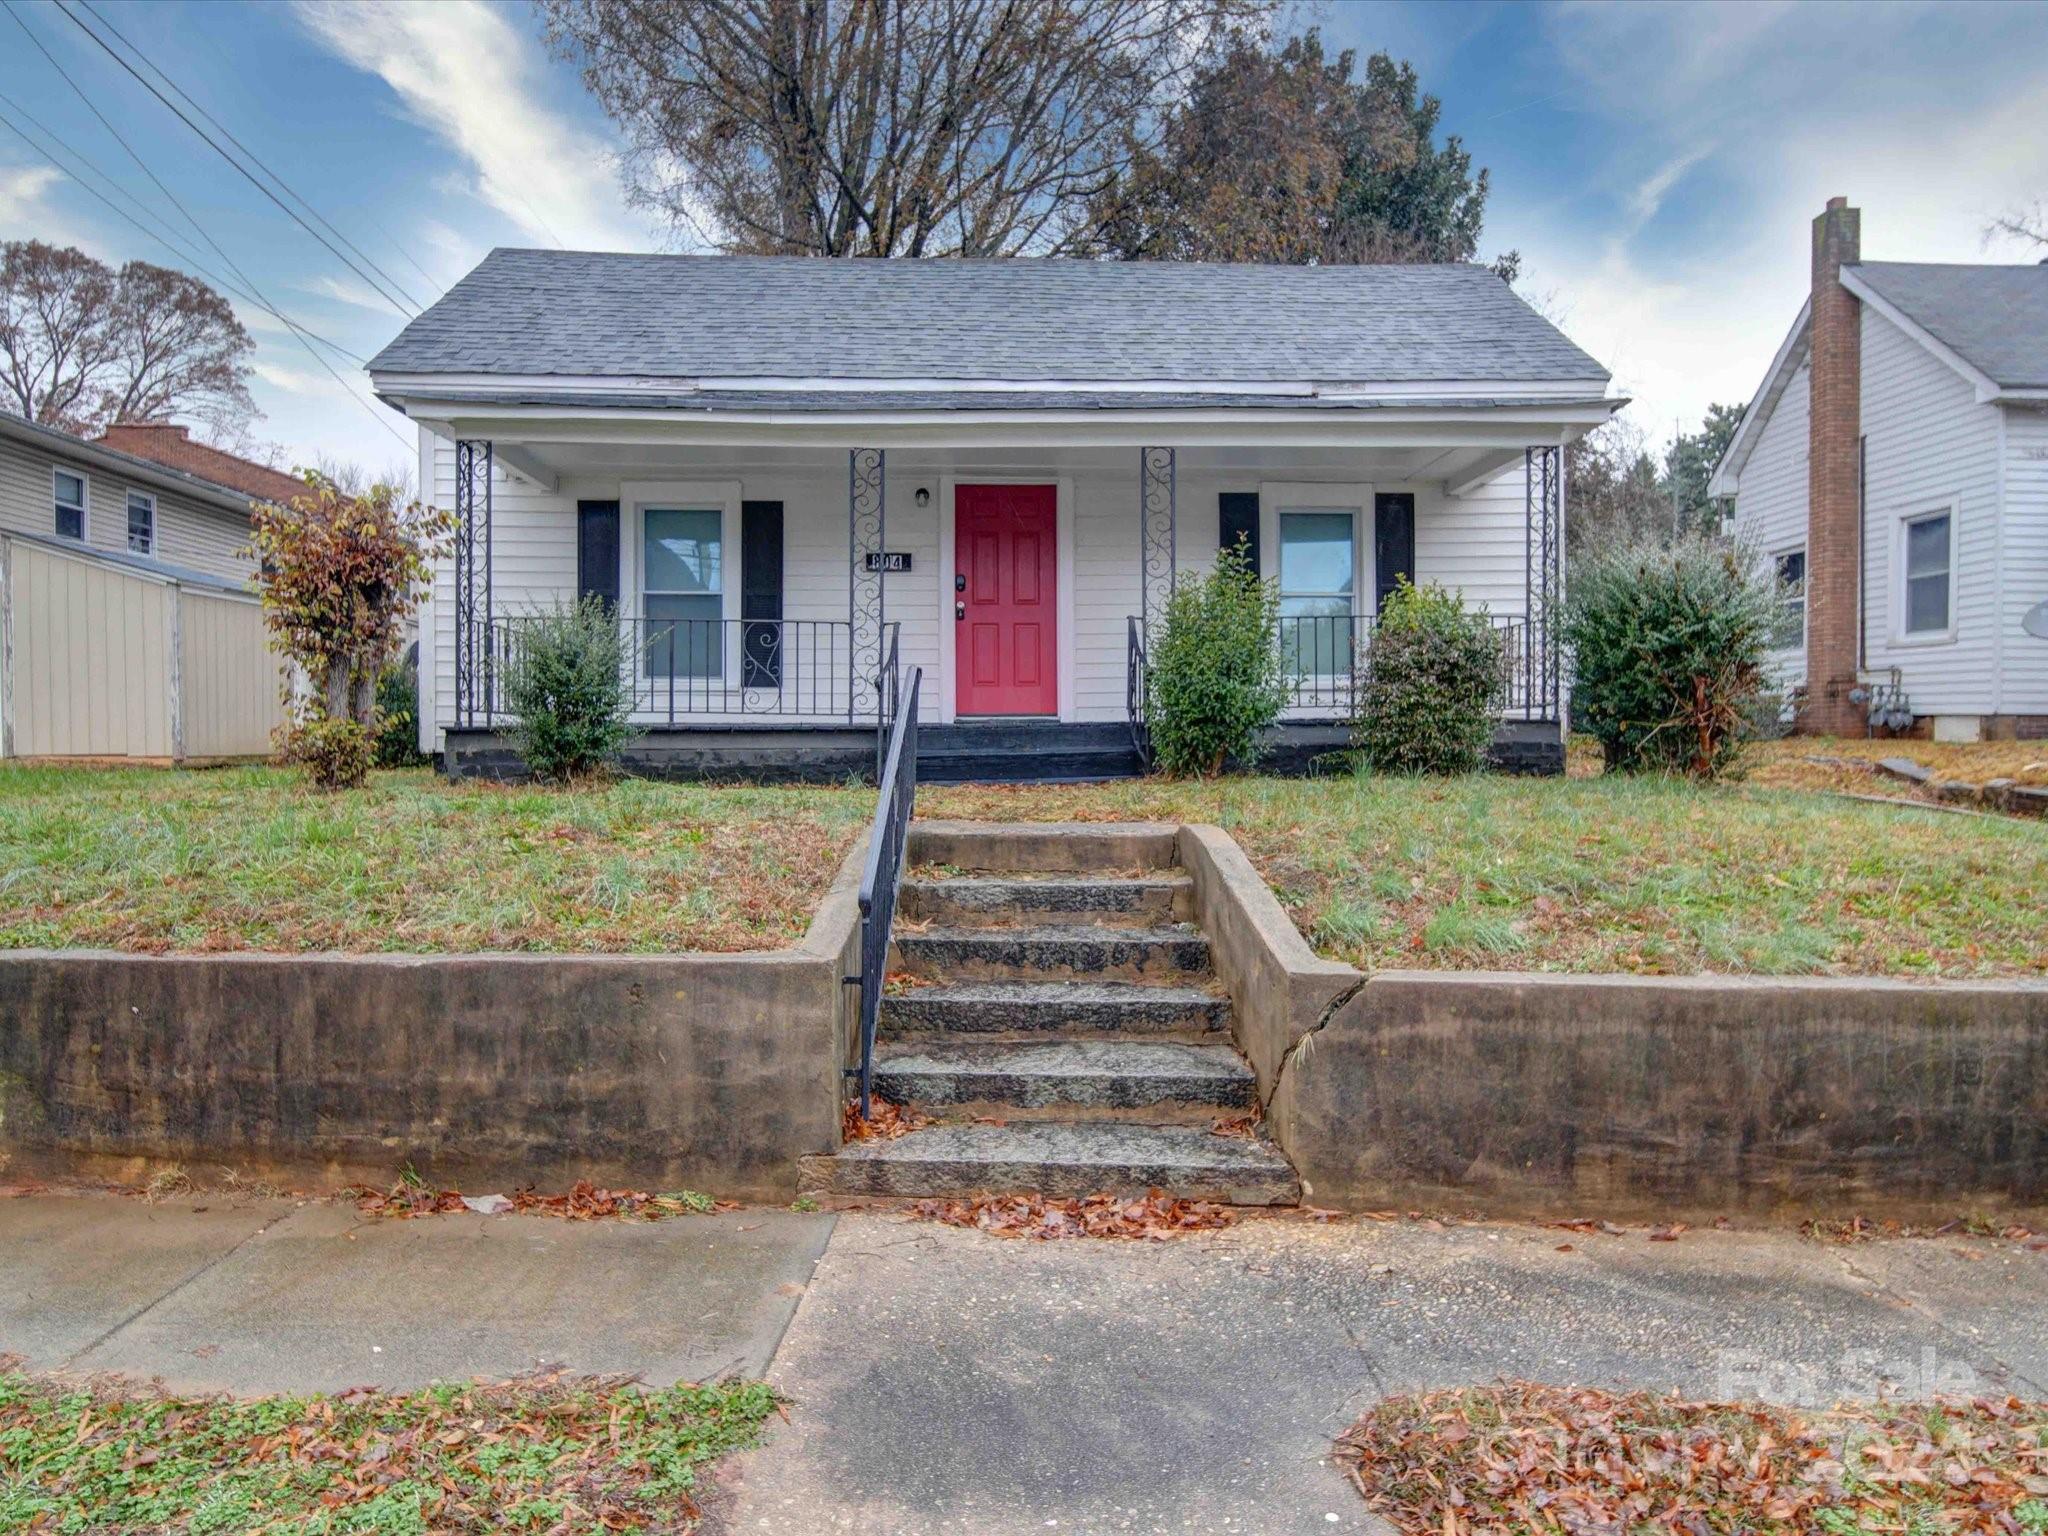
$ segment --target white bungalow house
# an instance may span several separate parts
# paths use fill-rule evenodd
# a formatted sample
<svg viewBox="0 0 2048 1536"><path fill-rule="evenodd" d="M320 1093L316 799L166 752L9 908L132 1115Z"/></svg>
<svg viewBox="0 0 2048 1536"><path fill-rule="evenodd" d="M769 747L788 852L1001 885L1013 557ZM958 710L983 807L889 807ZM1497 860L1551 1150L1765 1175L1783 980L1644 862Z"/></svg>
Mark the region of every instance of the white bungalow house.
<svg viewBox="0 0 2048 1536"><path fill-rule="evenodd" d="M585 593L601 594L630 630L640 736L628 761L644 771L839 773L871 763L876 731L909 667L923 668L921 772L927 777L1091 776L1131 770L1144 640L1174 580L1238 541L1281 587L1293 701L1283 733L1297 756L1336 737L1378 602L1402 575L1456 587L1501 625L1512 677L1498 755L1513 766L1555 772L1562 764L1558 668L1547 619L1561 582L1564 445L1609 416L1608 374L1486 269L1470 265L1291 267L1070 261L848 261L495 250L371 362L378 395L418 423L422 483L461 528L422 625L422 744L457 774L505 766L497 672L526 615Z"/></svg>
<svg viewBox="0 0 2048 1536"><path fill-rule="evenodd" d="M1779 669L1797 701L1801 727L1826 734L1863 734L1876 721L1951 740L2048 736L2048 640L2040 637L2048 602L2048 265L1865 262L1860 253L1860 212L1836 197L1813 223L1812 288L1710 483L1711 495L1733 497L1736 529L1774 565L1785 601Z"/></svg>

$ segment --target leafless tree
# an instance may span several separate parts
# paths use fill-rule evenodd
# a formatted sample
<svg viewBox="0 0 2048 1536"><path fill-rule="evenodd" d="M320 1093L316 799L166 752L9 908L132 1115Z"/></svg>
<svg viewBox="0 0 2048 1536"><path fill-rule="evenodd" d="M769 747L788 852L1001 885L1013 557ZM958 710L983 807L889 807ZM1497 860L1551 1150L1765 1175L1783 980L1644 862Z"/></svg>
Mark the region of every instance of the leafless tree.
<svg viewBox="0 0 2048 1536"><path fill-rule="evenodd" d="M2048 249L2048 203L2036 201L2031 206L2016 208L1994 219L1985 231L1986 241L2001 236L2022 240Z"/></svg>
<svg viewBox="0 0 2048 1536"><path fill-rule="evenodd" d="M233 439L256 414L247 386L253 343L226 300L206 284L175 270L133 260L116 272L84 252L31 240L0 246L0 402L29 419L85 433L117 420L160 420L182 415L204 424L218 437Z"/></svg>
<svg viewBox="0 0 2048 1536"><path fill-rule="evenodd" d="M34 240L8 243L0 251L0 363L7 407L30 420L46 424L79 424L91 409L116 350L106 321L114 299L115 277L105 265L75 249L60 249Z"/></svg>
<svg viewBox="0 0 2048 1536"><path fill-rule="evenodd" d="M1234 29L1263 26L1278 0L540 0L551 46L580 65L586 85L629 138L628 192L638 202L734 251L832 256L989 256L1066 250L1089 205L1155 135L1164 109Z"/></svg>

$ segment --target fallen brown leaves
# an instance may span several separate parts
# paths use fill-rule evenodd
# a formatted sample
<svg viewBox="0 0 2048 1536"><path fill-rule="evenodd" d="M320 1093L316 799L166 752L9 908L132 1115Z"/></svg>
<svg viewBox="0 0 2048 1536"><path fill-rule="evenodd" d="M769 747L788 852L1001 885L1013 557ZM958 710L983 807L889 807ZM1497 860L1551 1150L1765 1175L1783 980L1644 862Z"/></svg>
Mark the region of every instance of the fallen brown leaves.
<svg viewBox="0 0 2048 1536"><path fill-rule="evenodd" d="M858 1102L848 1101L843 1110L843 1139L847 1142L897 1139L931 1123L930 1117L911 1107L899 1105L883 1099L871 1097L871 1114L865 1121L860 1115Z"/></svg>
<svg viewBox="0 0 2048 1536"><path fill-rule="evenodd" d="M1050 1199L1040 1194L988 1195L956 1200L926 1199L910 1205L911 1218L978 1230L999 1236L1045 1240L1075 1238L1160 1240L1195 1231L1220 1229L1232 1225L1236 1218L1231 1209L1211 1203L1170 1197L1155 1189L1142 1198L1128 1199L1105 1193L1070 1199Z"/></svg>
<svg viewBox="0 0 2048 1536"><path fill-rule="evenodd" d="M630 1219L658 1220L668 1217L739 1209L736 1202L712 1200L694 1192L657 1193L609 1189L581 1180L565 1193L545 1195L529 1188L495 1198L506 1203L498 1209L515 1213L553 1216L571 1220ZM403 1182L385 1191L355 1185L343 1192L363 1214L397 1218L411 1218L473 1211L461 1191Z"/></svg>
<svg viewBox="0 0 2048 1536"><path fill-rule="evenodd" d="M1522 1536L1531 1532L1679 1532L1694 1536L1823 1532L1942 1532L2005 1536L2048 1529L2048 1405L2007 1399L1913 1405L1876 1404L1812 1414L1761 1405L1696 1403L1645 1392L1625 1395L1510 1381L1500 1386L1388 1399L1339 1440L1338 1451L1370 1505L1403 1532L1443 1536Z"/></svg>

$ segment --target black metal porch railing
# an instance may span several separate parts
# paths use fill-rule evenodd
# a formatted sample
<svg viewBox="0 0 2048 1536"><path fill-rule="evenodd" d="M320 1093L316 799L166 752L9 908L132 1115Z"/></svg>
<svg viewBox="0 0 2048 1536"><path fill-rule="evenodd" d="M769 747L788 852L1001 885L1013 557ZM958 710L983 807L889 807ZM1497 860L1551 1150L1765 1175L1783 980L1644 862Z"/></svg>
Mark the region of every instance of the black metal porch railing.
<svg viewBox="0 0 2048 1536"><path fill-rule="evenodd" d="M859 1113L864 1121L870 1114L875 1040L907 833L913 815L917 773L918 706L922 668L911 668L892 724L879 778L879 791L859 894L861 970L845 982L859 987L859 1060L846 1074L857 1083Z"/></svg>
<svg viewBox="0 0 2048 1536"><path fill-rule="evenodd" d="M1147 657L1142 619L1133 614L1127 618L1127 666L1126 695L1127 717L1133 746L1141 763L1149 769L1151 762L1149 732L1146 722L1147 680Z"/></svg>
<svg viewBox="0 0 2048 1536"><path fill-rule="evenodd" d="M713 718L783 718L791 722L874 722L879 734L894 711L896 624L884 625L882 674L873 678L857 675L851 623L843 620L668 619L621 616L623 668L630 684L635 718L643 723L685 723ZM495 617L488 626L488 642L469 651L478 673L464 693L473 706L465 725L489 726L511 718L505 695L510 669L537 615Z"/></svg>
<svg viewBox="0 0 2048 1536"><path fill-rule="evenodd" d="M1375 615L1333 614L1281 617L1275 641L1281 655L1287 714L1339 718L1352 713L1371 643ZM1490 620L1501 642L1502 718L1518 721L1547 721L1557 719L1557 699L1547 681L1556 675L1539 651L1538 637L1525 619L1509 616ZM1134 742L1144 751L1147 651L1144 619L1132 615L1128 620L1127 657L1127 706Z"/></svg>

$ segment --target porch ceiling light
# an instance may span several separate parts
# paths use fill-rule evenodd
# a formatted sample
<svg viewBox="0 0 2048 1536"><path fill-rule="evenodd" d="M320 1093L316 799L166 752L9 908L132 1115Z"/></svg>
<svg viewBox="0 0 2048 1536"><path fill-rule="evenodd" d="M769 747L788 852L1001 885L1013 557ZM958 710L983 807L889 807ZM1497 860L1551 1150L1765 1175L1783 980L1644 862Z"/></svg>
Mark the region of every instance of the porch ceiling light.
<svg viewBox="0 0 2048 1536"><path fill-rule="evenodd" d="M931 494L927 487L919 486L914 493L914 504L921 509L926 507L930 504Z"/></svg>

